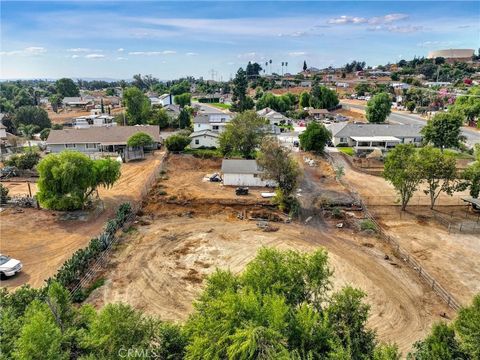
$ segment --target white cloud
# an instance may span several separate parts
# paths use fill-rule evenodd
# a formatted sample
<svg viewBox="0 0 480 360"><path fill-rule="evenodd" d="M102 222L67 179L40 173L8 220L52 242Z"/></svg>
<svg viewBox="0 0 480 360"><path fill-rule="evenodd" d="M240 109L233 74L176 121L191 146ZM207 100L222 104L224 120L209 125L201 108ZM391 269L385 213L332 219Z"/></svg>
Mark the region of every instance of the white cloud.
<svg viewBox="0 0 480 360"><path fill-rule="evenodd" d="M80 55L75 54L70 57L73 59L75 59L80 57Z"/></svg>
<svg viewBox="0 0 480 360"><path fill-rule="evenodd" d="M292 51L294 52L289 52L288 55L294 57L307 55L307 53L303 51Z"/></svg>
<svg viewBox="0 0 480 360"><path fill-rule="evenodd" d="M123 57L117 57L116 60L118 61L129 60L127 58Z"/></svg>
<svg viewBox="0 0 480 360"><path fill-rule="evenodd" d="M43 47L27 47L22 50L4 51L0 52L0 55L9 56L13 56L17 55L24 56L33 56L40 55L48 51Z"/></svg>
<svg viewBox="0 0 480 360"><path fill-rule="evenodd" d="M119 48L118 47L117 52L124 52L124 48Z"/></svg>
<svg viewBox="0 0 480 360"><path fill-rule="evenodd" d="M85 55L85 58L90 59L98 59L105 58L105 55L101 54L97 54L93 53L94 54L89 54Z"/></svg>
<svg viewBox="0 0 480 360"><path fill-rule="evenodd" d="M344 15L337 18L333 18L328 20L329 25L330 24L359 24L366 23L368 20L365 18L361 17L357 17L347 16Z"/></svg>
<svg viewBox="0 0 480 360"><path fill-rule="evenodd" d="M372 25L389 24L398 21L406 19L409 17L407 14L399 13L394 13L392 14L387 14L383 16L379 16L370 18L361 17L349 16L344 15L336 18L332 18L328 20L329 24L337 25L354 24L363 24L367 23Z"/></svg>
<svg viewBox="0 0 480 360"><path fill-rule="evenodd" d="M127 53L130 55L141 56L152 56L165 55L176 54L176 51L168 50L164 50L166 51L136 51Z"/></svg>
<svg viewBox="0 0 480 360"><path fill-rule="evenodd" d="M422 26L416 26L412 25L400 26L394 25L388 26L378 25L376 26L367 28L368 31L384 31L398 33L413 33L418 32L423 30L425 28Z"/></svg>
<svg viewBox="0 0 480 360"><path fill-rule="evenodd" d="M95 50L87 48L71 48L66 50L68 51L66 52L77 52L75 53L82 52L86 52L101 51L99 50Z"/></svg>
<svg viewBox="0 0 480 360"><path fill-rule="evenodd" d="M300 37L308 35L306 31L296 31L292 33L281 33L277 35L280 37Z"/></svg>
<svg viewBox="0 0 480 360"><path fill-rule="evenodd" d="M199 54L195 52L188 52L187 51L186 56L196 56Z"/></svg>
<svg viewBox="0 0 480 360"><path fill-rule="evenodd" d="M457 43L458 42L452 41L423 41L425 42L418 43L417 46L422 48L426 48L441 47L451 46Z"/></svg>

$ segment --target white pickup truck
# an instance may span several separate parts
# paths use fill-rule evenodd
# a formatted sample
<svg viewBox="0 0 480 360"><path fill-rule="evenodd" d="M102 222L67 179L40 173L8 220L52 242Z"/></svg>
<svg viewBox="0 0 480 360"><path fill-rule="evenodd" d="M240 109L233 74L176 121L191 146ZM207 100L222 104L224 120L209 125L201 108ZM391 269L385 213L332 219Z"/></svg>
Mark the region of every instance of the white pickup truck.
<svg viewBox="0 0 480 360"><path fill-rule="evenodd" d="M8 276L12 276L21 271L23 266L21 262L18 260L11 258L8 256L0 254L0 275L10 277Z"/></svg>

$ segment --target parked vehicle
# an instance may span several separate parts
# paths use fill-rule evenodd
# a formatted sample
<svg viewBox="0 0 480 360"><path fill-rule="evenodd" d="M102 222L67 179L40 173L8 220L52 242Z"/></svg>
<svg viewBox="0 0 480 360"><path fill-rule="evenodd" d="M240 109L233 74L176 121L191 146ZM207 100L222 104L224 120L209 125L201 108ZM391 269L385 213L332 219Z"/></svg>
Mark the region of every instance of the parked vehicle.
<svg viewBox="0 0 480 360"><path fill-rule="evenodd" d="M9 277L14 275L22 270L23 266L21 262L8 256L0 254L0 275Z"/></svg>
<svg viewBox="0 0 480 360"><path fill-rule="evenodd" d="M295 141L297 140L293 141L293 146L295 147L299 147L299 141Z"/></svg>
<svg viewBox="0 0 480 360"><path fill-rule="evenodd" d="M237 189L236 187L235 193L237 196L240 195L248 195L249 192L249 188L247 187L238 187Z"/></svg>
<svg viewBox="0 0 480 360"><path fill-rule="evenodd" d="M209 182L221 182L222 180L221 176L217 173L216 173L212 175L209 180L211 181Z"/></svg>

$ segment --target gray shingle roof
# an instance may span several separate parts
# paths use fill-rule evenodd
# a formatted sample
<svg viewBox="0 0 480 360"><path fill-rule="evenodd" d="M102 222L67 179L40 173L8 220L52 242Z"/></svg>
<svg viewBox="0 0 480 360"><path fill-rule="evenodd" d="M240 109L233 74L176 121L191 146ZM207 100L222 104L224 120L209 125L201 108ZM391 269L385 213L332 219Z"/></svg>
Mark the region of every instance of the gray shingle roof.
<svg viewBox="0 0 480 360"><path fill-rule="evenodd" d="M202 114L194 117L193 122L199 124L197 123L209 124L209 118L208 114Z"/></svg>
<svg viewBox="0 0 480 360"><path fill-rule="evenodd" d="M222 173L239 174L258 174L262 172L256 161L257 160L252 160L230 159L224 159L222 162L222 167L221 169Z"/></svg>
<svg viewBox="0 0 480 360"><path fill-rule="evenodd" d="M149 134L156 142L161 142L160 132L158 126L144 125L142 126L111 126L93 127L82 129L73 129L51 130L47 139L47 144L99 143L102 144L112 144L125 145L129 137L138 132L143 132Z"/></svg>
<svg viewBox="0 0 480 360"><path fill-rule="evenodd" d="M333 136L337 137L366 136L384 136L407 137L423 137L420 132L424 125L404 125L382 124L353 124L349 123L342 127L342 128L335 132L336 129L332 128Z"/></svg>

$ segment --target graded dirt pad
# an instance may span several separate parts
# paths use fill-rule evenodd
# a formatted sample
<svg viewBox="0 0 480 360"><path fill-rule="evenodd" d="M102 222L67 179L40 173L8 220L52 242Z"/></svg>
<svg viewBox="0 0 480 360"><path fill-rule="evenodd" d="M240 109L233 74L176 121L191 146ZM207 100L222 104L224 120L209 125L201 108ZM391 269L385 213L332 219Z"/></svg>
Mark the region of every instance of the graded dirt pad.
<svg viewBox="0 0 480 360"><path fill-rule="evenodd" d="M429 199L419 189L407 207L414 215L408 213L400 215L399 206L393 206L396 202L397 197L392 185L380 177L367 174L352 169L347 162L343 162L345 166L345 175L344 180L358 193L373 212L378 220L384 227L388 234L396 239L402 247L406 250L445 288L459 301L466 306L474 295L480 291L480 233L473 234L453 232L449 233L447 227L431 218L433 213L429 210ZM449 218L446 214L461 208L455 205L464 204L460 197L468 195L464 192L451 197L442 193L437 201L437 213L453 223L457 221L466 221L458 214L453 218ZM422 212L429 216L421 216ZM337 160L340 155L336 154Z"/></svg>
<svg viewBox="0 0 480 360"><path fill-rule="evenodd" d="M136 230L125 236L110 266L104 275L107 280L105 285L94 292L88 302L98 307L111 302L126 302L149 313L159 315L163 320L184 321L193 309L192 303L201 291L205 277L217 268L228 269L236 273L241 272L261 246L310 251L322 246L328 250L331 266L334 270L334 285L336 289L348 284L362 289L368 293L367 302L372 306L369 326L377 330L381 340L397 342L402 351L406 352L414 342L424 336L433 322L440 319L439 314L447 310L430 291L423 286L411 272L397 261L384 261L384 246L374 238L351 235L345 235L340 231L319 232L312 228L296 224L274 224L280 229L273 233L261 232L253 221L235 219L235 214L228 207L211 212L220 215L184 216L159 216L146 212L143 218L149 219L144 226L137 225Z"/></svg>
<svg viewBox="0 0 480 360"><path fill-rule="evenodd" d="M395 342L405 354L414 342L422 338L429 330L432 323L441 319L440 314L444 312L452 316L449 310L430 289L420 282L415 273L392 255L390 249L375 237L357 233L350 227L335 229L335 221L321 218L316 212L307 226L297 223L269 223L279 229L275 232L264 232L258 228L255 221L246 220L249 213L276 212L267 207L258 205L259 199L251 198L250 203L236 204L234 195L217 184L199 182L205 172L218 169L218 160L189 159L182 156L174 156L168 159L166 177L151 191L134 228L124 235L109 265L101 276L106 278L106 284L93 292L88 301L98 307L111 302L126 302L151 314L157 314L164 320L184 321L192 311L194 301L201 291L204 279L217 268L228 269L236 273L241 272L261 246L310 251L322 246L329 252L330 263L335 272L334 285L336 289L348 284L363 289L368 295L366 301L372 306L369 326L377 330L381 340ZM301 199L316 198L323 188L340 196L350 196L341 185L333 179L333 168L324 161L319 161L316 168L305 167L305 174L301 181ZM306 200L307 206L316 206L314 201ZM383 259L387 253L390 259Z"/></svg>
<svg viewBox="0 0 480 360"><path fill-rule="evenodd" d="M87 245L91 238L100 233L107 219L113 216L117 206L121 203L127 201L135 202L141 200L141 196L145 191L145 184L158 169L163 153L158 152L154 155L147 157L144 161L132 162L122 165L122 175L118 182L110 189L99 189L100 198L104 201L104 210L100 208L80 215L80 220L60 220L63 213L45 210L29 209L7 209L0 213L0 229L1 241L0 252L21 260L24 266L23 271L19 274L2 282L1 285L11 289L26 283L39 288L45 279L55 274L58 268L78 249ZM26 183L5 183L14 192L23 193L26 188Z"/></svg>

